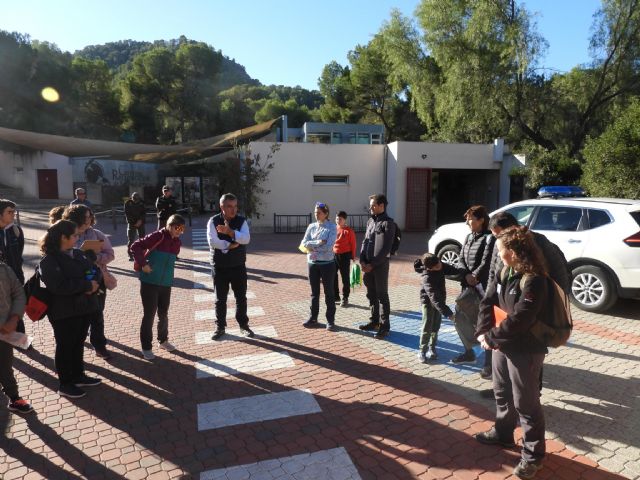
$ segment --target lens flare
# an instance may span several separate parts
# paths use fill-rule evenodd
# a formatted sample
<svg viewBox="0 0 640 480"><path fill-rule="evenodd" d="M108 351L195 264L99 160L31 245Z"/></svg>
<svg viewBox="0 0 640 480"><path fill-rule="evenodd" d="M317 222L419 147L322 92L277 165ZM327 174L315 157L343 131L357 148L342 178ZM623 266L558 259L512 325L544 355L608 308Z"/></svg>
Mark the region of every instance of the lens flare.
<svg viewBox="0 0 640 480"><path fill-rule="evenodd" d="M58 92L52 87L46 87L42 89L41 94L42 98L46 101L51 102L57 102L60 98L60 96Z"/></svg>

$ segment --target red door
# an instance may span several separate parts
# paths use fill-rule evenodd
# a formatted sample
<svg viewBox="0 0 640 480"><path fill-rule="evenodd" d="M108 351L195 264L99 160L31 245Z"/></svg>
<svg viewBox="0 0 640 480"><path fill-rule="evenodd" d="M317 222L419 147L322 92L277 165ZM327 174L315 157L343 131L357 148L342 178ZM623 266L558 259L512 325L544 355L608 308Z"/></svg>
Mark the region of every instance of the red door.
<svg viewBox="0 0 640 480"><path fill-rule="evenodd" d="M58 190L57 169L37 169L38 183L39 199L58 199Z"/></svg>
<svg viewBox="0 0 640 480"><path fill-rule="evenodd" d="M410 231L428 231L430 223L431 180L431 169L425 168L408 168L406 188L407 195L406 202L406 215L405 230Z"/></svg>

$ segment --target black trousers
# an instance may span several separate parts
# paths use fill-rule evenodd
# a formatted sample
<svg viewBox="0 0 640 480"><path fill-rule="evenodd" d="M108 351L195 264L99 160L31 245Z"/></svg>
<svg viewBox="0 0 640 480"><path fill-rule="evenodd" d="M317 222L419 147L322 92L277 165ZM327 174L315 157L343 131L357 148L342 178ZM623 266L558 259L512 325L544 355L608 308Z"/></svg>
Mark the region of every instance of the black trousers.
<svg viewBox="0 0 640 480"><path fill-rule="evenodd" d="M242 327L247 326L249 322L247 314L247 301L246 297L247 287L247 272L245 264L237 267L221 268L216 267L212 268L212 275L215 292L216 327L226 329L227 300L230 286L233 292L236 302L236 310L235 317L238 323Z"/></svg>
<svg viewBox="0 0 640 480"><path fill-rule="evenodd" d="M18 396L18 386L13 371L13 346L0 340L0 385L4 394L8 396L12 401Z"/></svg>
<svg viewBox="0 0 640 480"><path fill-rule="evenodd" d="M138 239L145 237L145 224L143 223L138 227L128 224L127 227L127 237L128 239L127 250L130 257L132 255L130 249L131 246L136 239L136 235Z"/></svg>
<svg viewBox="0 0 640 480"><path fill-rule="evenodd" d="M339 254L335 254L336 270L334 277L334 293L335 299L339 299L340 297L338 278L339 273L342 281L342 296L344 300L348 300L350 292L350 273L351 251Z"/></svg>
<svg viewBox="0 0 640 480"><path fill-rule="evenodd" d="M95 314L71 317L60 319L50 321L54 331L54 335L56 343L55 354L55 365L61 386L72 384L80 379L84 376L84 363L83 359L84 349L84 344L88 331L92 316L99 315Z"/></svg>
<svg viewBox="0 0 640 480"><path fill-rule="evenodd" d="M521 352L515 353L504 353L496 349L492 355L493 387L496 400L496 417L495 426L500 438L507 440L512 438L519 418L523 436L522 458L530 462L537 462L543 459L545 452L545 419L540 400L539 380L545 354Z"/></svg>
<svg viewBox="0 0 640 480"><path fill-rule="evenodd" d="M367 297L369 301L371 312L370 320L375 323L381 323L381 329L390 330L390 302L388 294L389 261L387 260L383 263L375 268L370 272L363 273L363 282L367 290ZM382 314L380 314L380 306L382 306Z"/></svg>
<svg viewBox="0 0 640 480"><path fill-rule="evenodd" d="M310 318L317 320L319 312L320 288L320 283L322 282L324 291L326 308L326 318L329 325L334 323L336 309L334 295L334 281L336 265L335 262L328 262L326 263L308 263L308 276L311 289L311 295Z"/></svg>
<svg viewBox="0 0 640 480"><path fill-rule="evenodd" d="M103 294L98 295L98 299L100 307L100 311L98 315L93 315L90 320L90 332L89 336L91 345L95 348L104 348L107 344L107 340L104 333L104 311L106 299L106 287Z"/></svg>
<svg viewBox="0 0 640 480"><path fill-rule="evenodd" d="M141 345L143 350L151 350L153 338L153 326L156 314L158 315L157 338L161 344L168 339L168 312L170 304L171 294L171 287L157 285L141 282L140 287L140 291L143 307L143 317L140 332Z"/></svg>

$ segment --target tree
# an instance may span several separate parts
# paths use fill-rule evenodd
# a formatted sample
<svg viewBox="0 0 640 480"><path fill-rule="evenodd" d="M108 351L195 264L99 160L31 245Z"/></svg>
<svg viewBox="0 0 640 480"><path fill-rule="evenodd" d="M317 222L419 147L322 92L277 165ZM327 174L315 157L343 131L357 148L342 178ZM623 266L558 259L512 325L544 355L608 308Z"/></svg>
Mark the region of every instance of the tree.
<svg viewBox="0 0 640 480"><path fill-rule="evenodd" d="M582 183L589 193L596 196L640 199L640 97L636 97L629 107L624 110L613 124L609 126L601 136L587 140L584 150L585 163Z"/></svg>

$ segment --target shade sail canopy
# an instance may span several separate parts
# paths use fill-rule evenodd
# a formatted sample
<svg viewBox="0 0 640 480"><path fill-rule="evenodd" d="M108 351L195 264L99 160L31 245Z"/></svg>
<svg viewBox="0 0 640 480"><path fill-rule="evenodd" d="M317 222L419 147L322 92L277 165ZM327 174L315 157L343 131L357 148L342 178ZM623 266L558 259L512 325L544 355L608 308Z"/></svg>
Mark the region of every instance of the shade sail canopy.
<svg viewBox="0 0 640 480"><path fill-rule="evenodd" d="M70 157L99 157L143 162L162 163L179 159L188 160L194 160L221 153L233 149L235 144L246 142L260 138L270 133L273 127L280 119L278 118L232 132L204 139L177 145L160 145L129 143L69 137L4 128L0 127L0 140L33 149L47 151Z"/></svg>

